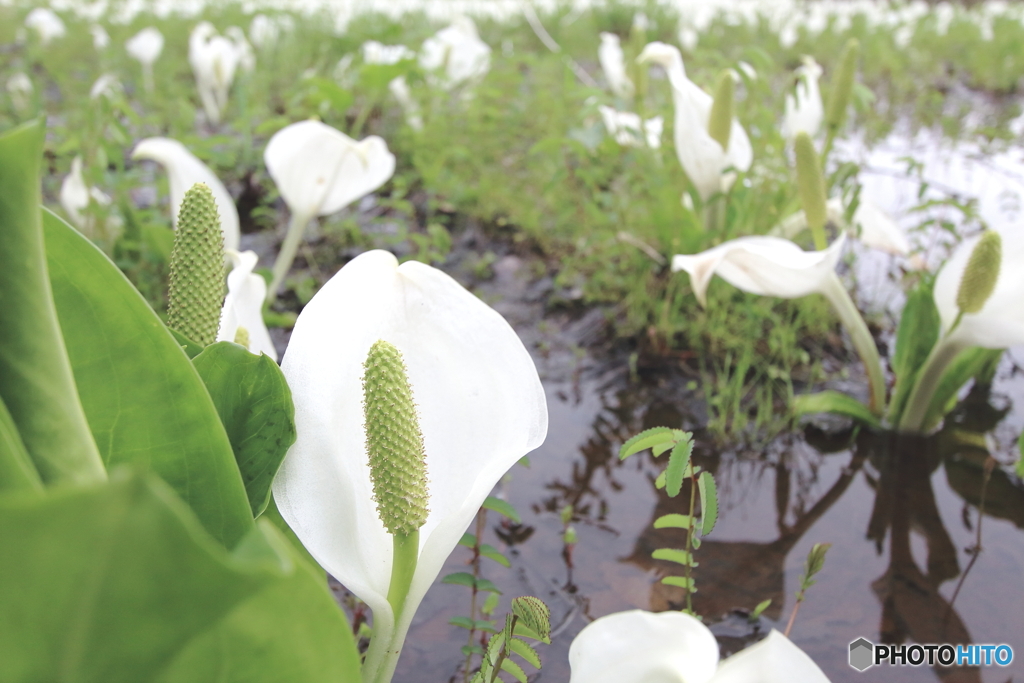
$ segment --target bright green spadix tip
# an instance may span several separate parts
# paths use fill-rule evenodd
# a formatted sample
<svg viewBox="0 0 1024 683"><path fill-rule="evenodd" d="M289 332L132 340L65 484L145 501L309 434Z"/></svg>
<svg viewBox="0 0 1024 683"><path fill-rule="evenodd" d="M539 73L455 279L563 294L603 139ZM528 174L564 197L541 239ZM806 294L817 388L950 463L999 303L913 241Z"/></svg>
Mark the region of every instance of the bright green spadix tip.
<svg viewBox="0 0 1024 683"><path fill-rule="evenodd" d="M798 191L810 231L814 240L816 249L821 250L827 247L824 231L824 227L827 219L827 201L825 185L818 156L810 136L805 132L801 132L796 137L794 142Z"/></svg>
<svg viewBox="0 0 1024 683"><path fill-rule="evenodd" d="M714 98L708 124L710 136L720 144L723 150L728 149L733 117L735 82L735 78L731 70L724 70L719 76L716 86Z"/></svg>
<svg viewBox="0 0 1024 683"><path fill-rule="evenodd" d="M238 344L249 350L250 346L250 336L248 331L244 326L239 326L236 331L234 339L234 343Z"/></svg>
<svg viewBox="0 0 1024 683"><path fill-rule="evenodd" d="M363 385L364 425L374 498L381 521L392 535L404 537L419 529L425 523L428 513L428 493L424 445L412 392L402 354L394 345L379 339L371 348L364 364Z"/></svg>
<svg viewBox="0 0 1024 683"><path fill-rule="evenodd" d="M828 129L834 134L840 130L845 122L846 114L851 99L856 73L857 60L859 55L859 42L852 37L847 43L840 58L839 66L831 87L826 108L825 123Z"/></svg>
<svg viewBox="0 0 1024 683"><path fill-rule="evenodd" d="M979 312L994 290L1000 271L1002 255L1001 236L996 232L988 230L974 247L961 279L956 301L961 313L967 314Z"/></svg>
<svg viewBox="0 0 1024 683"><path fill-rule="evenodd" d="M198 182L186 192L180 207L170 263L170 282L168 298L168 326L203 346L213 343L216 339L225 292L225 270L223 237L213 192L204 184Z"/></svg>

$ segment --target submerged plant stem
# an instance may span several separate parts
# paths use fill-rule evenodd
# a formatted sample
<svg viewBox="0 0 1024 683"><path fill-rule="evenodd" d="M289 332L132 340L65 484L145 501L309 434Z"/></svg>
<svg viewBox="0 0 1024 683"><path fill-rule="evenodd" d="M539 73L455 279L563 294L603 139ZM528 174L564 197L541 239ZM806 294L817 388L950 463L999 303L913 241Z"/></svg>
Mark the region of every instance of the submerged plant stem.
<svg viewBox="0 0 1024 683"><path fill-rule="evenodd" d="M294 214L290 220L286 236L274 265L272 280L268 290L267 299L268 305L275 301L278 291L294 260L295 255L304 235L306 228L313 216L300 214Z"/></svg>
<svg viewBox="0 0 1024 683"><path fill-rule="evenodd" d="M885 406L885 382L880 359L874 340L864 320L850 296L838 278L833 274L822 292L830 302L842 324L849 333L854 346L863 363L868 376L870 393L869 407L875 415L881 416Z"/></svg>

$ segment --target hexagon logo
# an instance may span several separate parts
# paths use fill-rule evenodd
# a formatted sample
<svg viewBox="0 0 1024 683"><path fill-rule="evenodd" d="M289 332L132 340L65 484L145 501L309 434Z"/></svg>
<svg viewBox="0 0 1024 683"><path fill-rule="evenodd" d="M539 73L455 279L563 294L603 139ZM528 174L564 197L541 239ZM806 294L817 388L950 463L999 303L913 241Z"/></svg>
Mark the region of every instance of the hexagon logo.
<svg viewBox="0 0 1024 683"><path fill-rule="evenodd" d="M874 645L866 639L862 637L850 643L849 648L849 662L850 666L862 672L873 665L873 655Z"/></svg>

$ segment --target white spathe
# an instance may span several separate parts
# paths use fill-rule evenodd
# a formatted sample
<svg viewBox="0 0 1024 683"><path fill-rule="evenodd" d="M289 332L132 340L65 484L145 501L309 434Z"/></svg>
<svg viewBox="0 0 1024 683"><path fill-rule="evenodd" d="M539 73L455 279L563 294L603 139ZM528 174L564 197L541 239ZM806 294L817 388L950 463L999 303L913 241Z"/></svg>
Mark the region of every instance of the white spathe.
<svg viewBox="0 0 1024 683"><path fill-rule="evenodd" d="M890 216L872 202L862 197L852 218L852 224L847 224L842 200L838 197L827 200L826 207L828 220L846 229L868 247L895 255L907 256L911 248L910 242L903 231ZM805 213L801 210L783 220L771 233L775 236L792 239L808 227Z"/></svg>
<svg viewBox="0 0 1024 683"><path fill-rule="evenodd" d="M653 149L660 148L663 125L663 119L659 115L643 122L638 114L631 112L620 112L608 106L600 105L599 110L608 133L621 145L637 147L645 145Z"/></svg>
<svg viewBox="0 0 1024 683"><path fill-rule="evenodd" d="M30 11L25 20L25 26L38 34L41 44L45 46L54 39L63 37L66 33L66 29L62 20L51 9L43 7L37 7Z"/></svg>
<svg viewBox="0 0 1024 683"><path fill-rule="evenodd" d="M682 166L704 200L718 192L727 191L735 179L735 173L725 171L730 168L743 172L750 168L753 157L752 147L745 131L736 119L732 121L728 149L724 149L709 133L709 122L713 101L711 96L687 78L680 52L676 47L660 42L648 43L638 58L639 63L652 62L662 65L668 76L672 89L675 112L674 137L677 156Z"/></svg>
<svg viewBox="0 0 1024 683"><path fill-rule="evenodd" d="M203 108L209 121L214 124L219 123L223 114L227 107L228 95L237 70L246 58L252 60L252 52L247 41L242 44L227 37L218 35L212 24L204 21L194 27L189 37L189 61L193 71ZM235 37L244 41L244 35Z"/></svg>
<svg viewBox="0 0 1024 683"><path fill-rule="evenodd" d="M766 638L719 663L719 649L714 634L695 617L679 612L652 613L642 610L633 610L604 616L587 625L576 637L570 647L571 683L828 683L828 679L816 664L785 636L773 629Z"/></svg>
<svg viewBox="0 0 1024 683"><path fill-rule="evenodd" d="M1005 348L1024 343L1024 242L1024 237L1019 230L1002 230L1000 234L1002 241L1002 261L994 290L978 313L965 313L959 324L950 332L951 327L959 312L956 302L959 286L971 254L980 237L975 237L962 242L939 272L935 282L933 296L941 318L943 335L941 343L960 348L975 346L993 349Z"/></svg>
<svg viewBox="0 0 1024 683"><path fill-rule="evenodd" d="M149 27L142 30L126 42L126 49L130 56L144 65L151 65L160 57L164 44L164 38L161 32L154 27Z"/></svg>
<svg viewBox="0 0 1024 683"><path fill-rule="evenodd" d="M785 138L792 140L799 132L804 132L813 138L819 131L824 119L824 108L818 82L823 70L812 57L804 55L803 65L796 70L797 81L794 94L786 94L782 133Z"/></svg>
<svg viewBox="0 0 1024 683"><path fill-rule="evenodd" d="M263 319L262 312L267 293L267 284L263 276L252 273L258 261L258 255L252 251L239 252L234 250L225 250L232 267L227 277L227 293L222 309L217 341L235 341L240 326L246 330L249 341L248 350L256 355L262 353L277 361L278 355Z"/></svg>
<svg viewBox="0 0 1024 683"><path fill-rule="evenodd" d="M252 46L247 39L244 31L239 26L229 26L225 31L225 35L233 42L238 53L238 67L244 72L250 72L254 70L256 64L255 55Z"/></svg>
<svg viewBox="0 0 1024 683"><path fill-rule="evenodd" d="M706 306L706 292L712 276L717 274L735 287L752 294L785 298L797 298L814 293L826 293L839 284L834 269L845 243L844 233L825 250L806 252L787 239L770 236L751 236L734 239L695 255L675 255L672 260L673 273L682 270L689 273L693 290L700 304Z"/></svg>
<svg viewBox="0 0 1024 683"><path fill-rule="evenodd" d="M598 50L599 61L612 92L618 97L625 99L633 97L635 90L635 86L627 74L625 65L624 56L619 37L615 34L603 31L600 35L601 43Z"/></svg>
<svg viewBox="0 0 1024 683"><path fill-rule="evenodd" d="M31 106L34 88L32 81L25 72L19 72L12 75L6 82L6 89L15 108L19 111L24 112Z"/></svg>
<svg viewBox="0 0 1024 683"><path fill-rule="evenodd" d="M435 76L434 81L446 89L451 89L464 83L479 80L489 71L491 48L479 38L475 24L469 17L459 16L451 24L423 42L419 55L419 62L421 67L428 71L442 73L440 77Z"/></svg>
<svg viewBox="0 0 1024 683"><path fill-rule="evenodd" d="M274 483L274 496L282 515L316 561L373 609L374 640L365 666L379 666L375 647L399 648L419 603L493 487L512 465L543 442L547 431L547 410L544 392L531 357L510 325L496 312L442 271L412 260L400 265L392 253L376 250L359 255L332 277L304 308L297 319L282 366L293 396L298 439L288 452ZM392 343L403 355L424 441L430 512L419 534L419 557L399 623L387 599L393 554L392 539L379 518L373 496L363 422L363 365L371 345L380 339Z"/></svg>
<svg viewBox="0 0 1024 683"><path fill-rule="evenodd" d="M94 24L89 28L93 39L94 49L101 51L106 49L110 43L110 38L108 33L101 25Z"/></svg>
<svg viewBox="0 0 1024 683"><path fill-rule="evenodd" d="M274 134L268 143L264 153L266 167L293 215L305 216L307 220L336 212L384 184L394 174L395 158L382 138L373 135L358 142L337 130L318 121L306 120L289 125Z"/></svg>
<svg viewBox="0 0 1024 683"><path fill-rule="evenodd" d="M416 56L414 52L404 45L386 45L374 40L370 40L363 43L361 50L364 63L378 65L393 65L405 59L412 59Z"/></svg>
<svg viewBox="0 0 1024 683"><path fill-rule="evenodd" d="M410 127L417 132L423 130L423 122L421 110L419 104L414 98L404 76L398 76L389 82L389 90L399 103L404 111L406 120Z"/></svg>
<svg viewBox="0 0 1024 683"><path fill-rule="evenodd" d="M240 235L238 212L233 199L223 184L209 167L191 153L183 144L173 139L156 137L142 140L136 146L132 154L133 159L147 159L158 162L166 169L169 178L170 204L172 215L172 224L176 226L178 211L186 193L195 183L205 183L210 189L216 202L224 238L225 249L238 250Z"/></svg>
<svg viewBox="0 0 1024 683"><path fill-rule="evenodd" d="M90 99L95 100L102 98L110 99L123 91L123 86L114 74L108 73L102 75L95 81L90 90Z"/></svg>
<svg viewBox="0 0 1024 683"><path fill-rule="evenodd" d="M83 162L79 155L73 159L70 172L62 182L59 199L72 224L88 237L95 237L95 218L83 213L92 200L103 207L111 203L110 197L97 188L87 186L83 174Z"/></svg>

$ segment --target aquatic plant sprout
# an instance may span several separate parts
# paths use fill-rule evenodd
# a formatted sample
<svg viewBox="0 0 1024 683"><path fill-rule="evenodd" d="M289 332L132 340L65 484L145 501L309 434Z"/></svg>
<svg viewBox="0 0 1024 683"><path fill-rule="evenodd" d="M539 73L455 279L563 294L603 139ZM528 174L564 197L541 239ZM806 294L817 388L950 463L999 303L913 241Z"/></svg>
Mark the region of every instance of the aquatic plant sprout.
<svg viewBox="0 0 1024 683"><path fill-rule="evenodd" d="M234 201L223 184L209 168L186 148L183 144L174 139L157 137L141 140L132 152L132 159L147 159L160 163L168 173L169 183L172 225L177 225L177 216L183 199L187 190L197 183L203 183L209 187L215 198L226 249L238 250L240 234L238 213Z"/></svg>
<svg viewBox="0 0 1024 683"><path fill-rule="evenodd" d="M513 330L500 315L439 270L414 261L400 265L390 252L371 251L354 258L327 283L300 312L282 366L293 394L299 438L288 453L273 487L279 511L315 559L373 610L374 634L364 665L363 681L389 681L417 606L494 485L515 462L542 443L548 427L545 395L531 357ZM424 443L429 512L421 529L407 597L396 610L388 600L393 564L393 541L379 515L374 497L363 422L363 364L371 347L381 339L394 346L403 356Z"/></svg>
<svg viewBox="0 0 1024 683"><path fill-rule="evenodd" d="M285 126L270 139L264 153L265 165L292 214L287 234L274 266L268 297L273 300L290 267L306 227L313 218L334 213L379 187L390 179L395 169L395 158L382 138L373 135L358 142L337 130L318 121L308 120Z"/></svg>
<svg viewBox="0 0 1024 683"><path fill-rule="evenodd" d="M711 96L687 78L679 48L664 43L654 42L647 45L636 60L640 63L653 62L662 66L667 73L672 91L675 113L674 133L676 153L680 163L703 200L707 200L714 194L729 190L736 174L725 172L730 168L742 172L750 168L753 158L752 147L745 131L734 117L731 121L727 148L713 138L709 130L714 101Z"/></svg>
<svg viewBox="0 0 1024 683"><path fill-rule="evenodd" d="M797 298L816 293L824 295L847 330L867 372L870 386L870 409L879 416L885 405L885 384L877 348L864 320L834 270L845 244L845 233L824 250L805 252L789 240L771 236L753 236L737 238L695 255L674 255L672 261L672 271L684 270L690 275L692 288L701 306L707 306L706 292L712 276L717 274L735 287L752 294L785 298Z"/></svg>
<svg viewBox="0 0 1024 683"><path fill-rule="evenodd" d="M718 644L713 634L700 620L688 614L674 611L655 613L642 610L630 610L601 617L588 624L576 637L568 650L571 671L570 683L648 683L652 681L698 683L779 683L793 681L804 683L828 683L828 679L810 657L783 635L774 629L761 641L720 662Z"/></svg>
<svg viewBox="0 0 1024 683"><path fill-rule="evenodd" d="M263 276L252 273L258 261L257 253L250 251L239 252L234 250L224 250L233 268L227 276L227 294L224 300L216 341L238 342L254 354L262 353L277 361L278 355L261 314L267 293L267 284Z"/></svg>

